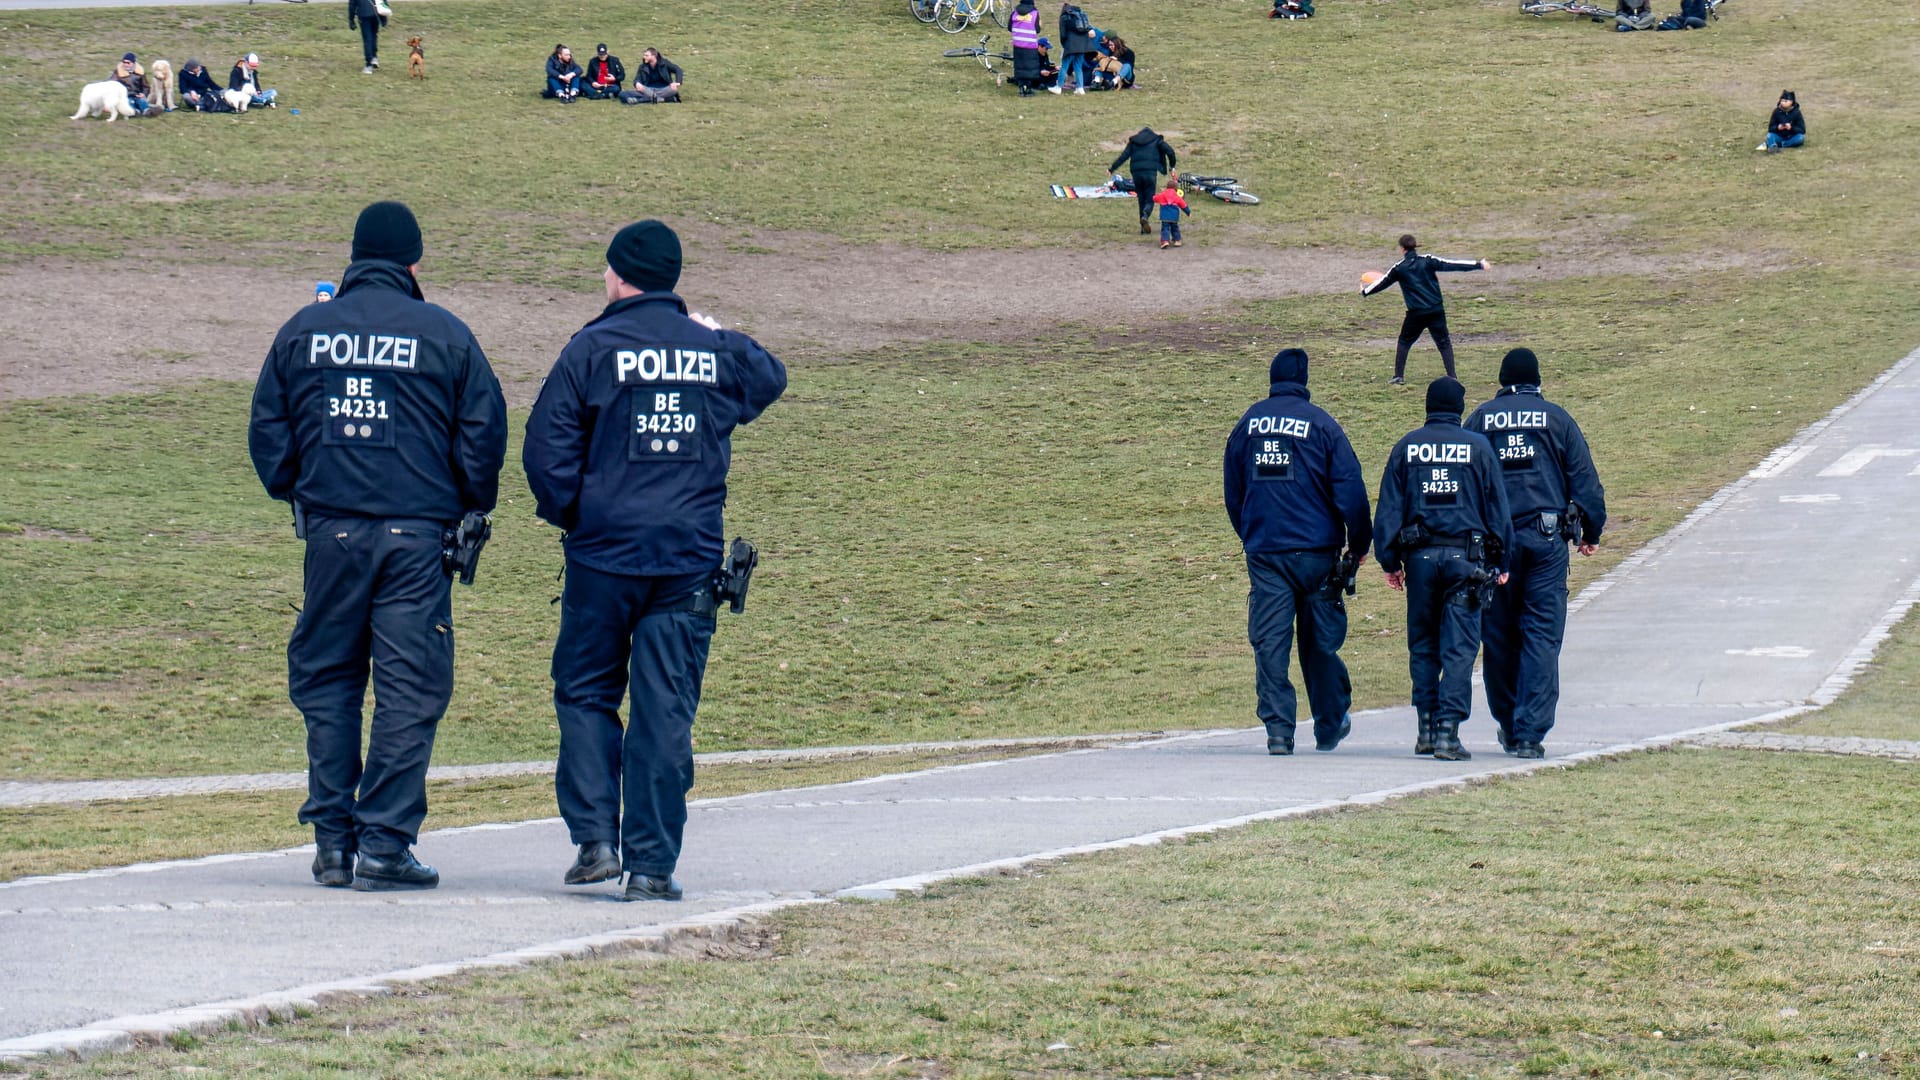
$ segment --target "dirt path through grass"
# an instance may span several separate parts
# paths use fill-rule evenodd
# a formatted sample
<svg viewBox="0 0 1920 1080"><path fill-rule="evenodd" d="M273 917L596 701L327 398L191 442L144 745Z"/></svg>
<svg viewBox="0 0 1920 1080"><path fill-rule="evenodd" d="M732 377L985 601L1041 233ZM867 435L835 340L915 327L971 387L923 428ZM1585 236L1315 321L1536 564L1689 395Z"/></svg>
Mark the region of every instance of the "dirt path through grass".
<svg viewBox="0 0 1920 1080"><path fill-rule="evenodd" d="M1124 228L1127 208L1120 209L1106 249L1007 252L943 252L892 245L855 246L811 234L756 235L750 251L728 250L728 241L691 239L683 293L695 307L751 332L789 359L832 359L901 342L1027 340L1070 322L1094 329L1139 328L1249 300L1299 295L1351 295L1360 269L1386 261L1378 252L1223 245L1164 250ZM303 271L249 269L243 258L226 264L195 261L192 276L154 275L145 289L115 286L110 303L99 300L102 283L124 271L89 265L37 265L0 274L0 337L11 343L0 361L0 399L134 392L201 379L252 380L276 329L310 294L315 279L338 279L339 261L315 261ZM488 351L514 404L528 404L558 349L603 303L599 293L523 285L437 284L431 254L422 270L426 294L466 319ZM1766 264L1751 253L1670 257L1581 248L1451 284L1457 296L1521 277L1538 280L1626 272L1655 275ZM1397 299L1380 298L1376 313L1397 311Z"/></svg>

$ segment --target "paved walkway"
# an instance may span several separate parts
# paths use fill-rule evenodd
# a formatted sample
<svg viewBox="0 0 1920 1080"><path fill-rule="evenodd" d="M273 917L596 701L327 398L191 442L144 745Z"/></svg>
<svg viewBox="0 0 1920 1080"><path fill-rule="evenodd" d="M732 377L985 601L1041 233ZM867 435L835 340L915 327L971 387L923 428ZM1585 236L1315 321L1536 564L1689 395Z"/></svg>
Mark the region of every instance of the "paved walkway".
<svg viewBox="0 0 1920 1080"><path fill-rule="evenodd" d="M0 808L283 790L305 790L308 780L304 771L117 780L31 781L0 781ZM1013 751L1051 747L1064 749L1123 743L1163 736L1168 732L1138 732L1058 736L1041 736L852 746L717 752L695 755L696 766L840 760L880 756L958 751ZM429 768L429 781L455 781L528 776L551 776L555 769L553 761L532 761Z"/></svg>
<svg viewBox="0 0 1920 1080"><path fill-rule="evenodd" d="M886 895L946 877L1396 797L1683 739L1717 728L1795 714L1836 695L1914 599L1920 543L1919 453L1920 385L1911 357L1584 594L1570 629L1562 715L1544 763L1516 763L1493 748L1483 710L1464 733L1477 756L1467 763L1439 763L1410 754L1413 720L1405 708L1357 716L1354 737L1336 753L1267 758L1258 730L1202 734L702 802L693 809L681 875L690 890L684 904L620 905L612 888L565 889L558 880L572 853L561 825L548 821L441 831L423 836L419 853L442 869L445 885L432 894L365 895L312 887L305 850L220 857L0 884L0 1056L126 1047L138 1035L238 1020L472 965L514 963L545 956L656 946L674 933L707 932L758 911L840 895Z"/></svg>

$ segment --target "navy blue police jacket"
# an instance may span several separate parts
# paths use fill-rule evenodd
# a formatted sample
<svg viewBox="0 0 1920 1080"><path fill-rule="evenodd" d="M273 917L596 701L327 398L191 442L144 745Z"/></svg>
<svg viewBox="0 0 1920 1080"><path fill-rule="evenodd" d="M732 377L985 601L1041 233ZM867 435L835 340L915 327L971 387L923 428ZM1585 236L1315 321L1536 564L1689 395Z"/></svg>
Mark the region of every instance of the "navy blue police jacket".
<svg viewBox="0 0 1920 1080"><path fill-rule="evenodd" d="M634 576L679 575L714 569L723 560L723 517L733 429L756 418L783 394L788 379L784 365L745 334L711 329L688 317L685 302L671 292L650 292L614 302L578 332L560 354L530 413L522 459L540 518L564 530L566 558L603 572Z"/></svg>
<svg viewBox="0 0 1920 1080"><path fill-rule="evenodd" d="M1377 281L1362 288L1362 296L1370 296L1398 283L1408 310L1424 312L1443 310L1444 304L1437 278L1437 272L1466 272L1481 269L1478 260L1454 260L1410 252Z"/></svg>
<svg viewBox="0 0 1920 1080"><path fill-rule="evenodd" d="M1271 383L1270 396L1247 410L1227 440L1223 464L1225 509L1247 552L1260 553L1345 548L1357 557L1365 556L1373 539L1368 500L1360 464L1343 430L1327 412L1311 403L1308 388L1296 382Z"/></svg>
<svg viewBox="0 0 1920 1080"><path fill-rule="evenodd" d="M306 305L282 326L262 366L252 403L248 448L260 480L273 498L296 501L312 514L382 518L411 517L453 522L468 512L493 510L506 446L505 406L498 380L468 326L445 309L424 301L411 272L395 262L363 261L350 264L333 301Z"/></svg>
<svg viewBox="0 0 1920 1080"><path fill-rule="evenodd" d="M1485 437L1462 426L1459 418L1447 412L1429 413L1425 425L1404 436L1392 450L1381 479L1374 523L1377 561L1387 573L1399 572L1411 550L1401 550L1395 539L1402 530L1419 521L1436 537L1464 544L1466 536L1477 532L1497 543L1498 557L1489 552L1488 569L1503 573L1513 542L1509 509L1493 448Z"/></svg>
<svg viewBox="0 0 1920 1080"><path fill-rule="evenodd" d="M1465 426L1489 439L1499 462L1512 520L1518 525L1529 524L1544 513L1563 514L1571 504L1579 509L1582 544L1598 543L1606 518L1604 491L1584 436L1576 422L1563 408L1543 398L1537 385L1505 386L1494 399L1474 410Z"/></svg>

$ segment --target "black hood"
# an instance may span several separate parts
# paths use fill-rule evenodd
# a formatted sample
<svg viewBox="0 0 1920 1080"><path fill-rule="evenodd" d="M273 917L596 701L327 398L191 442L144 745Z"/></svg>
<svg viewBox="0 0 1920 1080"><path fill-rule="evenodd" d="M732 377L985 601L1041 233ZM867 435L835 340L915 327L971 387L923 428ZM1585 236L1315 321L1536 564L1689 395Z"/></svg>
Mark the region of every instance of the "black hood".
<svg viewBox="0 0 1920 1080"><path fill-rule="evenodd" d="M1132 136L1129 141L1132 144L1143 145L1149 145L1159 140L1160 136L1149 127L1143 127L1140 131Z"/></svg>

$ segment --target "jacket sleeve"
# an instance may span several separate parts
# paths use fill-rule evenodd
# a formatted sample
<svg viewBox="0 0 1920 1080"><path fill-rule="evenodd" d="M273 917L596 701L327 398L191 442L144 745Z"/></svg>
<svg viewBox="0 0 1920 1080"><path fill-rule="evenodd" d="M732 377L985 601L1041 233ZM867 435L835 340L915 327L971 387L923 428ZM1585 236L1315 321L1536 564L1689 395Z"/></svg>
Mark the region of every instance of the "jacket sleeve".
<svg viewBox="0 0 1920 1080"><path fill-rule="evenodd" d="M1792 126L1791 134L1796 135L1803 135L1807 132L1802 111L1797 108L1790 112L1790 119Z"/></svg>
<svg viewBox="0 0 1920 1080"><path fill-rule="evenodd" d="M523 467L536 503L536 515L555 526L569 531L578 523L578 503L586 468L592 429L581 388L569 359L569 350L564 350L545 381L528 418L523 449Z"/></svg>
<svg viewBox="0 0 1920 1080"><path fill-rule="evenodd" d="M246 81L239 66L236 65L230 72L228 86L228 90L240 90L244 88Z"/></svg>
<svg viewBox="0 0 1920 1080"><path fill-rule="evenodd" d="M478 343L470 338L467 345L467 359L458 393L452 462L463 510L491 512L497 503L500 472L505 458L507 425L504 400L499 383Z"/></svg>
<svg viewBox="0 0 1920 1080"><path fill-rule="evenodd" d="M608 71L616 85L624 85L626 81L626 72L622 63L616 58L609 58Z"/></svg>
<svg viewBox="0 0 1920 1080"><path fill-rule="evenodd" d="M1397 443L1382 474L1374 517L1373 534L1377 541L1374 546L1375 558L1383 570L1389 573L1399 572L1402 566L1400 555L1393 543L1401 527L1405 501L1405 479L1407 470L1396 467L1401 449Z"/></svg>
<svg viewBox="0 0 1920 1080"><path fill-rule="evenodd" d="M1604 530L1607 514L1603 487L1592 459L1589 446L1577 424L1569 416L1566 420L1568 428L1564 441L1564 463L1569 499L1579 509L1581 517L1581 544L1596 544Z"/></svg>
<svg viewBox="0 0 1920 1080"><path fill-rule="evenodd" d="M1454 260L1435 257L1430 257L1429 262L1432 269L1437 272L1460 272L1475 271L1480 269L1479 260Z"/></svg>
<svg viewBox="0 0 1920 1080"><path fill-rule="evenodd" d="M1121 165L1131 157L1131 144L1129 144L1113 161L1109 166L1107 172L1111 174L1117 173Z"/></svg>
<svg viewBox="0 0 1920 1080"><path fill-rule="evenodd" d="M671 62L663 60L662 65L669 74L669 82L675 84L684 84L684 72L678 65Z"/></svg>
<svg viewBox="0 0 1920 1080"><path fill-rule="evenodd" d="M1512 564L1514 539L1509 504L1502 475L1497 460L1491 453L1491 443L1481 440L1490 452L1482 457L1484 465L1480 470L1482 506L1490 519L1489 527L1491 535L1498 537L1501 554L1498 565L1490 568L1496 572L1503 572Z"/></svg>
<svg viewBox="0 0 1920 1080"><path fill-rule="evenodd" d="M1227 441L1223 456L1223 495L1227 514L1236 534L1245 540L1242 530L1242 514L1247 488L1245 472L1245 453L1243 448L1242 425L1237 425Z"/></svg>
<svg viewBox="0 0 1920 1080"><path fill-rule="evenodd" d="M720 331L722 340L738 360L739 385L737 389L738 424L750 423L782 396L787 385L787 371L782 363L750 337L730 331Z"/></svg>
<svg viewBox="0 0 1920 1080"><path fill-rule="evenodd" d="M549 78L559 79L563 76L564 71L556 55L550 55L547 59L545 67L546 76Z"/></svg>
<svg viewBox="0 0 1920 1080"><path fill-rule="evenodd" d="M1371 285L1363 285L1360 294L1364 297L1373 295L1399 282L1400 278L1399 267L1397 263L1382 277Z"/></svg>
<svg viewBox="0 0 1920 1080"><path fill-rule="evenodd" d="M1344 432L1340 431L1335 438L1331 451L1328 474L1334 503L1344 523L1346 538L1346 550L1357 557L1364 558L1372 545L1373 531L1369 513L1370 509L1361 466Z"/></svg>
<svg viewBox="0 0 1920 1080"><path fill-rule="evenodd" d="M1167 171L1171 176L1177 164L1177 154L1163 138L1159 143L1160 155Z"/></svg>
<svg viewBox="0 0 1920 1080"><path fill-rule="evenodd" d="M291 410L284 378L277 362L283 343L277 340L265 359L257 381L252 403L248 437L250 455L258 476L269 495L276 499L292 502L299 471L298 449L294 440Z"/></svg>

